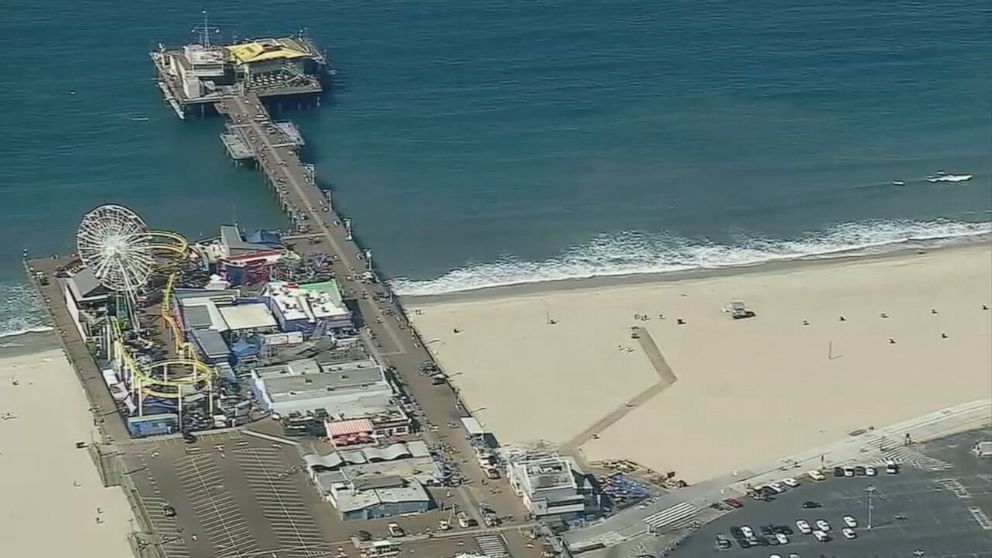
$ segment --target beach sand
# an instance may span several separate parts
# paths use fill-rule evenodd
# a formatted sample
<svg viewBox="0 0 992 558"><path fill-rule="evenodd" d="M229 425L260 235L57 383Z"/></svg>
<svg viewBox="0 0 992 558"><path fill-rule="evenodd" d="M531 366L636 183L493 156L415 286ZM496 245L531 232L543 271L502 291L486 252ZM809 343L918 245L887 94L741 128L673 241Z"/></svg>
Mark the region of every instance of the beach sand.
<svg viewBox="0 0 992 558"><path fill-rule="evenodd" d="M50 332L44 346L34 352L25 349L20 336L3 338L7 347L0 354L0 416L8 417L0 421L0 533L4 556L99 556L103 558L131 558L132 554L126 541L131 511L120 488L104 488L87 450L74 447L77 441L89 441L97 436L88 402L73 370L61 350L53 347Z"/></svg>
<svg viewBox="0 0 992 558"><path fill-rule="evenodd" d="M780 458L836 441L861 428L880 427L959 403L985 398L992 390L992 312L981 307L992 304L992 252L986 244L881 257L793 263L673 280L655 278L609 286L598 280L582 283L532 285L430 300L408 299L411 316L467 405L503 443L524 443L543 439L578 449L587 461L626 457L659 471L673 471L690 483L735 471L758 470ZM733 299L741 299L758 314L750 319L732 320L721 308ZM671 385L658 384L666 361L677 379ZM665 362L649 358L650 336ZM644 328L640 339L630 338L633 326ZM635 314L647 314L650 320L635 320Z"/></svg>

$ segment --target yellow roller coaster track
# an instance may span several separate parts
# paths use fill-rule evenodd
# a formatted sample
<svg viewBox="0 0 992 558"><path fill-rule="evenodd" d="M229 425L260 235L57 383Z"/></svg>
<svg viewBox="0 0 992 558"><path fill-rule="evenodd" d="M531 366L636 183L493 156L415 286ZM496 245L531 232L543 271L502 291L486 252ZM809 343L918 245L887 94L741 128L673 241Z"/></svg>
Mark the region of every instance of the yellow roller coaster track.
<svg viewBox="0 0 992 558"><path fill-rule="evenodd" d="M116 319L112 321L115 347L123 359L126 367L132 371L132 386L140 390L143 394L166 399L178 399L184 387L193 386L196 391L211 388L215 373L214 369L199 359L195 350L186 339L172 315L171 296L179 270L174 270L169 273L163 293L161 305L161 316L168 325L175 344L175 350L178 358L156 362L144 367L138 364L129 350L123 343L123 337L119 323ZM170 240L174 243L158 243L151 245L154 251L175 253L180 258L187 257L189 250L188 241L183 237L175 233L164 231L149 231L149 236ZM170 366L184 366L192 369L193 375L172 380L167 379L164 375ZM150 375L151 371L163 368L163 378L156 378ZM160 390L165 387L175 388L175 392Z"/></svg>

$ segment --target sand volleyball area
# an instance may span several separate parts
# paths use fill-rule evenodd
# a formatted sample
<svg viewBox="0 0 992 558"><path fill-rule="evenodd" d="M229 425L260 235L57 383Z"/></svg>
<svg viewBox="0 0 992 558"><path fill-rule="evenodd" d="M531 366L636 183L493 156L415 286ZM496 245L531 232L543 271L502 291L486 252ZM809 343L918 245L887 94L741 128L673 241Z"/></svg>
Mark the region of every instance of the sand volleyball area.
<svg viewBox="0 0 992 558"><path fill-rule="evenodd" d="M88 402L73 370L61 350L48 348L37 352L24 350L0 352L0 510L0 537L4 556L130 558L132 554L126 540L131 512L120 488L104 488L87 450L75 448L76 441L90 441L96 434Z"/></svg>
<svg viewBox="0 0 992 558"><path fill-rule="evenodd" d="M992 390L992 277L992 252L987 245L951 248L881 257L793 263L679 279L596 280L532 285L406 301L415 323L472 412L506 444L549 440L579 454L588 461L625 457L692 482L736 471L757 470L783 457L835 442L860 429L884 426L950 406L987 397ZM756 316L735 321L723 309L732 300L742 301Z"/></svg>

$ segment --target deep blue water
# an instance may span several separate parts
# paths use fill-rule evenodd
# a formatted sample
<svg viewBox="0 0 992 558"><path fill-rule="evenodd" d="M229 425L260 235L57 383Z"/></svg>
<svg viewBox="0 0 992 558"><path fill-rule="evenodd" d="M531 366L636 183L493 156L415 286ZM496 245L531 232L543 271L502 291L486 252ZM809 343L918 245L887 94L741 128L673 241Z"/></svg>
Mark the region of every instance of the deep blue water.
<svg viewBox="0 0 992 558"><path fill-rule="evenodd" d="M405 293L450 290L487 284L582 275L734 264L933 236L950 236L988 231L992 190L992 4L964 0L790 3L785 1L485 0L334 1L273 0L241 9L219 2L206 5L224 37L294 33L302 26L331 53L339 72L332 97L320 110L288 113L307 134L309 157L383 270ZM27 300L19 263L23 248L35 255L72 250L74 229L83 212L109 201L132 206L155 228L173 229L194 237L216 233L216 224L237 220L247 228L282 225L282 218L258 174L231 166L218 139L220 119L180 122L160 100L146 53L158 43L181 44L199 19L202 2L7 1L0 27L6 45L0 71L0 258L0 332L31 327L41 319ZM940 187L921 180L938 169L976 174L970 183Z"/></svg>

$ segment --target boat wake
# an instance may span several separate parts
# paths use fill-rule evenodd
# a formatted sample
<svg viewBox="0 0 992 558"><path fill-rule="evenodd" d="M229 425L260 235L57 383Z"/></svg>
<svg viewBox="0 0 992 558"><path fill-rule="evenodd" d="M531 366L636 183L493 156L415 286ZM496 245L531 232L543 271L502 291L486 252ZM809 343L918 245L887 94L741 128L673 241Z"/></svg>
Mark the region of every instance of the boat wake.
<svg viewBox="0 0 992 558"><path fill-rule="evenodd" d="M752 237L741 237L731 245L664 235L630 232L608 236L600 236L585 245L574 248L548 260L537 262L508 257L498 261L458 268L436 279L425 280L395 279L389 283L397 294L411 296L436 295L510 285L572 279L750 266L777 261L811 259L878 254L916 246L926 247L979 239L992 233L992 222L975 223L942 220L938 221L874 221L841 224L819 233L812 233L796 240L780 240Z"/></svg>

